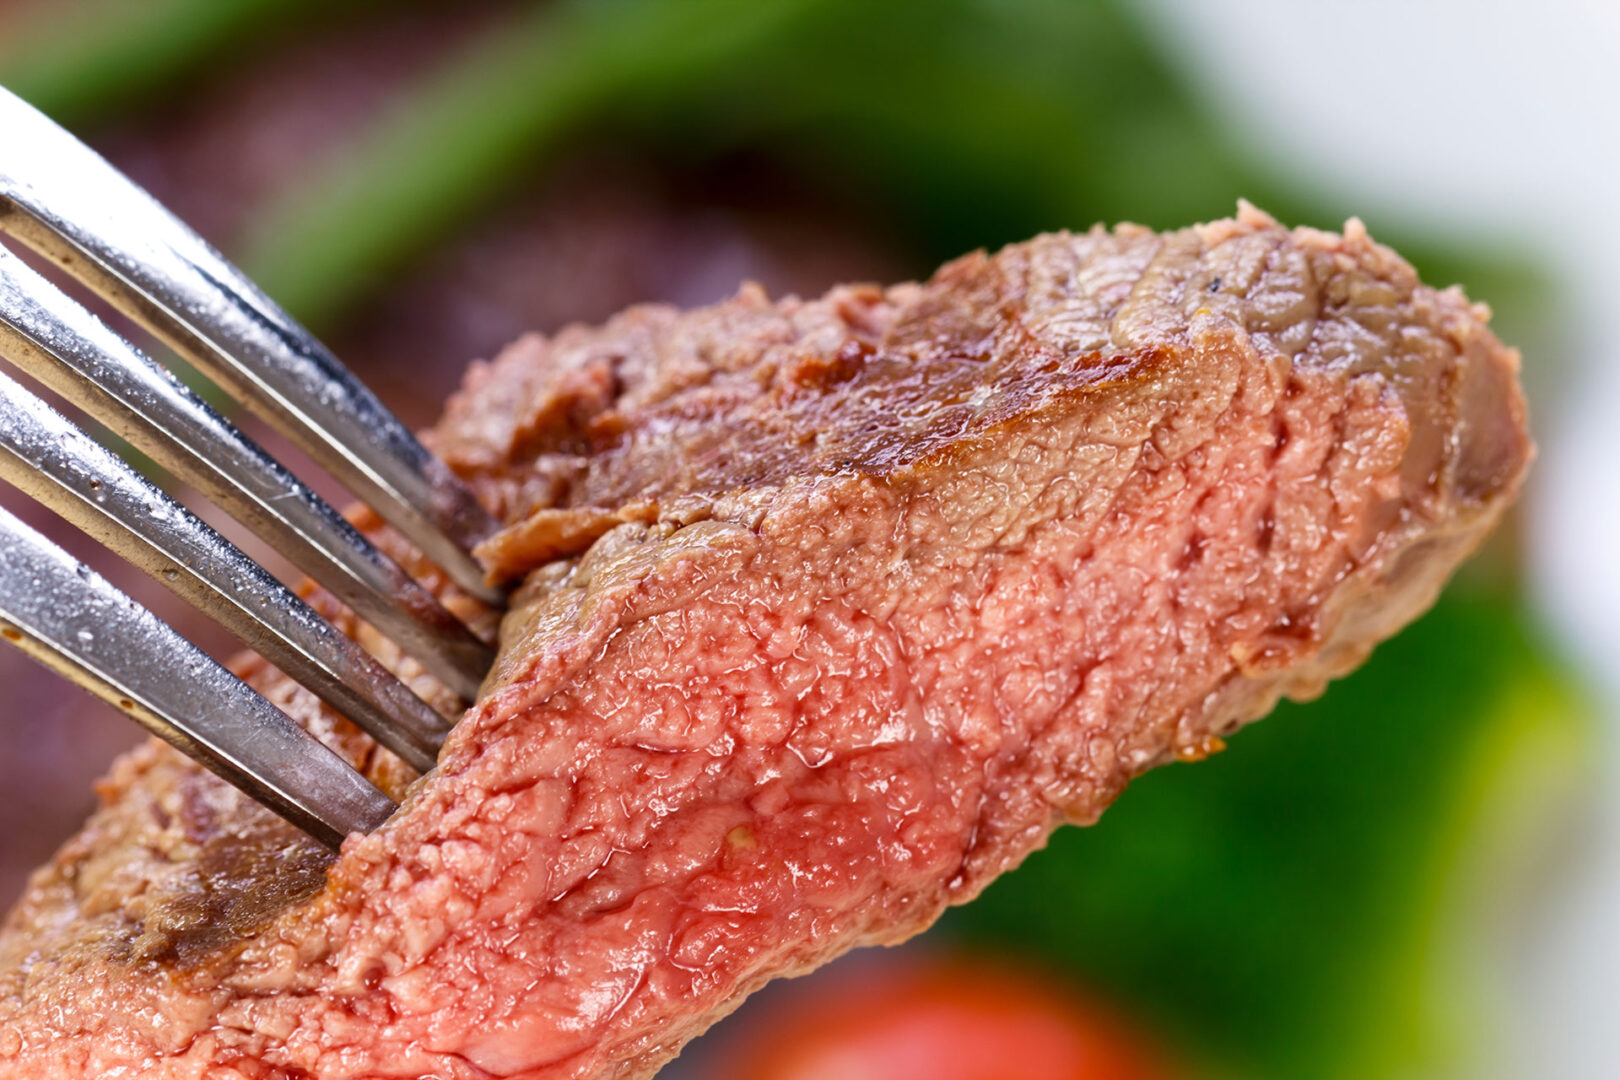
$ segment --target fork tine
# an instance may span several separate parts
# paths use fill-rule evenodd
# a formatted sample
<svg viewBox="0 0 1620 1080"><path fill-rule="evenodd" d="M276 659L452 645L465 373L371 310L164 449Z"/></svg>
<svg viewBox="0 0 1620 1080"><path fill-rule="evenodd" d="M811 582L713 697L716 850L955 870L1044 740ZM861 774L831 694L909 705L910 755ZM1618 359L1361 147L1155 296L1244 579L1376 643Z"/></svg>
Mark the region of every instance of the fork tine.
<svg viewBox="0 0 1620 1080"><path fill-rule="evenodd" d="M6 250L0 249L0 353L209 496L361 615L459 695L471 701L493 660L492 650L328 504L163 369Z"/></svg>
<svg viewBox="0 0 1620 1080"><path fill-rule="evenodd" d="M145 327L301 447L449 573L462 588L497 606L504 601L468 551L494 529L490 517L464 486L331 353L207 243L101 157L16 96L0 88L0 129L8 142L7 164L0 166L0 227L63 263L71 273Z"/></svg>
<svg viewBox="0 0 1620 1080"><path fill-rule="evenodd" d="M251 559L141 475L10 378L0 375L0 475L121 555L233 632L237 637L330 704L422 773L430 770L451 723L406 688L392 674Z"/></svg>
<svg viewBox="0 0 1620 1080"><path fill-rule="evenodd" d="M0 512L0 636L114 706L251 796L335 849L349 832L373 830L391 814L396 805L339 757L240 680L139 605L9 513Z"/></svg>

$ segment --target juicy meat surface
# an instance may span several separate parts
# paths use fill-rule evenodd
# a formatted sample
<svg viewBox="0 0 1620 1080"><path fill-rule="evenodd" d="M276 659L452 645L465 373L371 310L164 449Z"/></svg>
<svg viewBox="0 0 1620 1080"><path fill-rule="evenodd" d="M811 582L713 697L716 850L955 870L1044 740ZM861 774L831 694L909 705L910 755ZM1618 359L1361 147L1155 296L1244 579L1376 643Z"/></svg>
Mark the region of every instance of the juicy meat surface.
<svg viewBox="0 0 1620 1080"><path fill-rule="evenodd" d="M765 980L806 970L858 945L904 940L1024 858L1061 822L1092 822L1132 777L1164 761L1202 757L1284 695L1308 698L1423 609L1512 498L1530 455L1516 357L1457 290L1434 291L1353 221L1342 235L1286 229L1246 205L1237 218L1161 235L1136 227L1052 235L948 264L927 284L839 288L819 300L770 300L755 288L701 311L634 308L601 327L525 339L471 372L432 440L507 524L482 550L494 573L520 583L485 690L421 781L261 662L239 670L406 800L393 820L331 858L169 750L152 744L120 760L100 789L104 807L34 880L0 936L0 1077L643 1078Z"/></svg>

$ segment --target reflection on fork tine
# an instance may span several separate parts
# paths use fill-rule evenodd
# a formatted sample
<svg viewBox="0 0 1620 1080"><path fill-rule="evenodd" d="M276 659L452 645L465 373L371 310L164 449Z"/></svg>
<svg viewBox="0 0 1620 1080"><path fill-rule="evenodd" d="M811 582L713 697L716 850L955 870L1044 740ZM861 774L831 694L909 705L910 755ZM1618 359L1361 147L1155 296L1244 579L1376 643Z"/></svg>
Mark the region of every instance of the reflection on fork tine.
<svg viewBox="0 0 1620 1080"><path fill-rule="evenodd" d="M333 356L206 243L88 148L16 97L0 88L0 228L58 262L96 293L155 334L241 403L283 432L437 564L460 589L494 606L505 603L469 552L495 525L468 490ZM459 698L472 700L494 657L491 648L315 493L167 372L5 249L0 247L0 355L85 411L211 499L349 607ZM329 845L382 823L394 804L354 769L242 682L116 589L6 512L0 510L0 635L125 712L193 758ZM0 374L0 475L122 555L224 626L421 772L431 768L451 723L247 556L21 386Z"/></svg>
<svg viewBox="0 0 1620 1080"><path fill-rule="evenodd" d="M9 252L0 252L0 353L211 498L360 614L464 699L471 699L493 658L488 648L323 500L188 389Z"/></svg>
<svg viewBox="0 0 1620 1080"><path fill-rule="evenodd" d="M389 816L395 804L343 761L250 688L133 601L4 510L0 513L0 635L119 709L321 841L335 847L351 831L370 831Z"/></svg>
<svg viewBox="0 0 1620 1080"><path fill-rule="evenodd" d="M159 489L11 379L0 374L0 476L54 510L225 626L238 638L322 698L419 771L429 771L450 724L377 662L251 559Z"/></svg>
<svg viewBox="0 0 1620 1080"><path fill-rule="evenodd" d="M503 601L468 552L494 528L486 512L445 467L329 351L196 234L94 152L16 96L0 88L0 129L6 140L0 165L0 227L61 263L80 280L185 357L240 402L278 428L450 574L460 587L494 605Z"/></svg>

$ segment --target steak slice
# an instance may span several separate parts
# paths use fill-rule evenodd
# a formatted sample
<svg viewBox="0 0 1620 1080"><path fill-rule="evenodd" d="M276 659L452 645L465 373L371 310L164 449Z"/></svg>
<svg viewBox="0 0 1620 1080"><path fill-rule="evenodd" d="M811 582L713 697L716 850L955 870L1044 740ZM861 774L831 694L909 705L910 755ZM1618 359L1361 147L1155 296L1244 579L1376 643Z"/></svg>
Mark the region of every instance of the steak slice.
<svg viewBox="0 0 1620 1080"><path fill-rule="evenodd" d="M804 971L858 945L904 940L1024 858L1061 822L1092 822L1132 777L1164 761L1201 758L1283 695L1308 698L1419 612L1503 512L1530 457L1517 364L1458 290L1433 291L1353 221L1342 236L1284 228L1246 205L1235 219L1161 235L1136 227L1049 236L950 263L925 285L839 288L817 301L768 300L757 288L703 311L634 308L601 327L526 339L471 373L433 438L508 525L483 550L493 572L522 584L502 624L499 663L429 776L419 781L273 671L249 659L239 669L406 800L394 820L331 858L165 748L152 744L118 762L84 831L36 876L0 938L0 1077L643 1078L765 980Z"/></svg>

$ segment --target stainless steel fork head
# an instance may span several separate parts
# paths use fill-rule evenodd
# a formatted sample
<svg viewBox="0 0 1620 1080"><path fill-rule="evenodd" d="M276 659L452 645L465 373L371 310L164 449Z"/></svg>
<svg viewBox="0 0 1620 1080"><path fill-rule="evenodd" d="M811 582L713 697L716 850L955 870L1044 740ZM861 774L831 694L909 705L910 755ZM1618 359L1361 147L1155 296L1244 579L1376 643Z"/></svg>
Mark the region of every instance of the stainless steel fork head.
<svg viewBox="0 0 1620 1080"><path fill-rule="evenodd" d="M47 257L189 361L228 394L288 437L435 562L460 588L490 605L504 601L469 552L494 526L472 494L335 357L191 230L94 152L21 100L0 88L0 229ZM362 617L463 700L471 700L493 657L490 648L341 515L178 380L4 248L0 248L0 354L203 493ZM330 845L380 824L394 804L326 747L190 643L14 517L0 511L0 635L110 703L261 802ZM428 770L453 720L441 715L240 550L13 380L0 375L0 474L204 611L421 772Z"/></svg>

